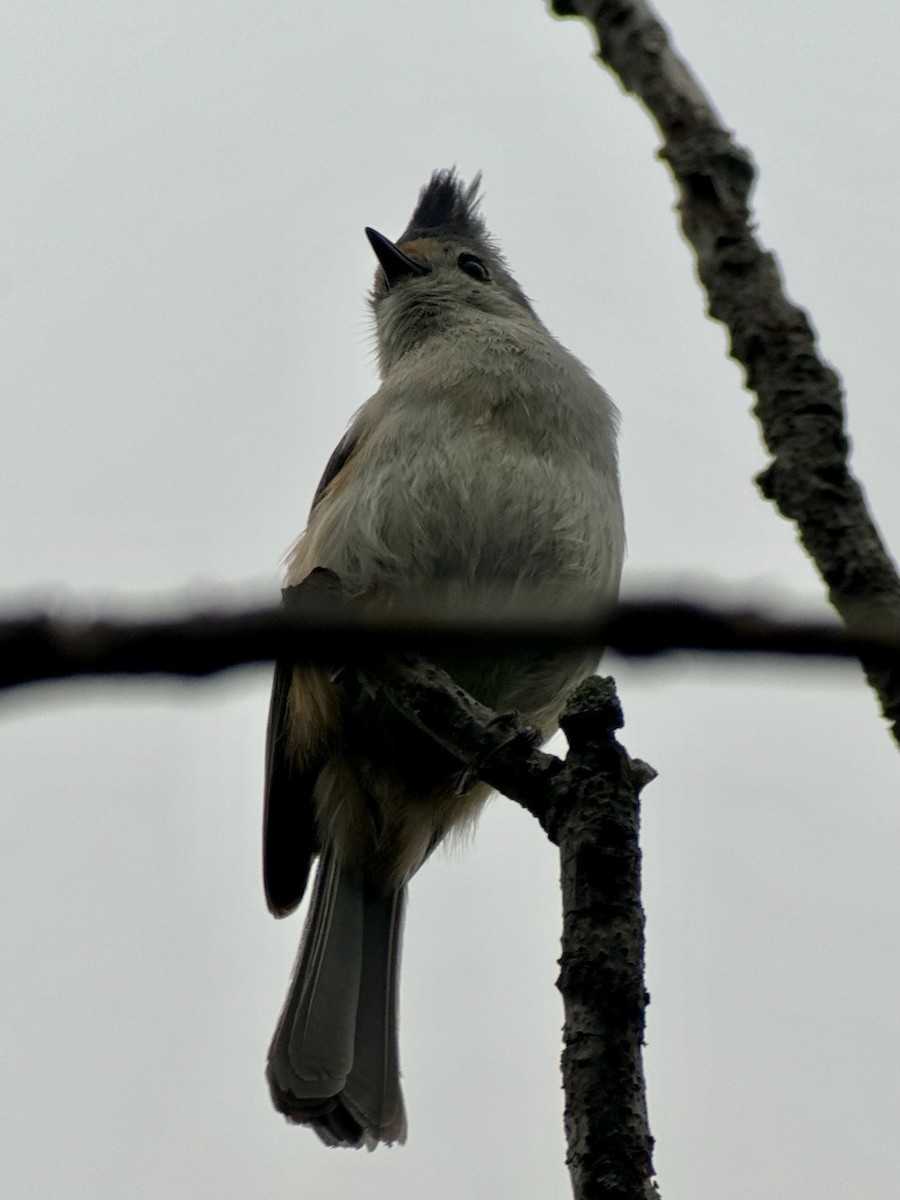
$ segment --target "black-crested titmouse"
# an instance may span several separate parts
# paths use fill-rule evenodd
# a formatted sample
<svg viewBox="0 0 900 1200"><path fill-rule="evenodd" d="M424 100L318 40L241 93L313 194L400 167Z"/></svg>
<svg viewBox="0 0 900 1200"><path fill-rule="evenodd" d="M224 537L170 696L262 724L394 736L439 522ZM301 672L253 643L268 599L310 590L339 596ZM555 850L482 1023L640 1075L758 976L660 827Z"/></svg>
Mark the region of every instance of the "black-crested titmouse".
<svg viewBox="0 0 900 1200"><path fill-rule="evenodd" d="M305 531L288 556L287 583L298 584L317 567L331 568L350 597L432 596L484 600L494 611L524 596L554 604L611 602L618 592L624 542L616 453L617 410L586 369L551 336L516 283L478 213L477 182L465 187L453 170L436 172L421 192L409 225L396 244L372 229L366 231L380 266L372 295L382 385L358 412L325 469ZM266 895L271 912L282 917L300 903L314 856L321 859L296 971L270 1050L267 1075L275 1105L291 1121L309 1124L328 1145L358 1146L405 1140L406 1122L398 1072L396 1000L405 884L447 832L475 817L489 790L461 773L461 766L384 704L362 717L342 701L339 681L320 668L277 666L268 738L264 862ZM596 654L549 657L470 659L441 663L473 696L496 709L516 709L549 738L568 690L595 669Z"/></svg>

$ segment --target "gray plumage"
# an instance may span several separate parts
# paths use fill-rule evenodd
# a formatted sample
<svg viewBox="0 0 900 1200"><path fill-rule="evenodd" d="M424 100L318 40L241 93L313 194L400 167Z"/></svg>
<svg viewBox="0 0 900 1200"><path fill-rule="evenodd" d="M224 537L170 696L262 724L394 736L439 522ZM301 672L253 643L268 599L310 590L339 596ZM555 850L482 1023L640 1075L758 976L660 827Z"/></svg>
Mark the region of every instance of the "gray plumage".
<svg viewBox="0 0 900 1200"><path fill-rule="evenodd" d="M382 383L357 414L325 471L306 530L288 557L287 583L298 584L316 567L331 568L351 595L389 603L395 596L480 599L494 611L525 596L553 605L610 602L617 594L625 546L616 461L616 411L604 392L540 322L493 243L477 210L477 182L466 188L452 171L442 171L423 190L408 227L397 245L368 230L380 267L372 296ZM295 975L270 1052L268 1075L274 1103L289 1119L311 1125L329 1145L367 1145L404 1140L406 1132L397 1061L397 981L406 883L443 836L477 816L488 790L478 783L459 794L460 765L383 705L358 715L342 707L339 686L321 671L278 664L273 692L267 763L265 872L271 911L282 916L300 902L313 856L321 860ZM568 690L596 667L595 655L573 654L539 658L480 656L441 664L475 697L500 710L517 709L549 737Z"/></svg>

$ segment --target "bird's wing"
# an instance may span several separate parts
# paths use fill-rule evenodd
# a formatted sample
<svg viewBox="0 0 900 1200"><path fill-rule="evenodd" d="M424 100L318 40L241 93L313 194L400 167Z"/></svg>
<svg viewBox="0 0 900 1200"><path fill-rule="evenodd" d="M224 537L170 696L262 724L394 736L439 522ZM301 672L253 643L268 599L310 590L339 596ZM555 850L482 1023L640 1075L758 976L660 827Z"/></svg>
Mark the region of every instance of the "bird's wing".
<svg viewBox="0 0 900 1200"><path fill-rule="evenodd" d="M353 456L362 440L358 429L353 425L345 434L332 453L327 463L314 495L311 507L311 515L315 510L330 484L334 481Z"/></svg>
<svg viewBox="0 0 900 1200"><path fill-rule="evenodd" d="M312 793L319 770L319 763L301 769L289 745L288 699L294 668L292 662L278 661L275 667L267 733L263 849L263 872L266 901L271 912L280 918L294 910L305 892L312 860L319 848Z"/></svg>
<svg viewBox="0 0 900 1200"><path fill-rule="evenodd" d="M267 732L263 845L263 872L266 900L271 913L284 917L298 905L306 889L312 860L320 849L312 794L322 762L314 759L301 766L290 742L289 717L289 698L295 667L290 660L278 660L275 665ZM340 441L329 459L315 493L311 512L321 502L328 488L350 461L360 441L358 430L351 428Z"/></svg>

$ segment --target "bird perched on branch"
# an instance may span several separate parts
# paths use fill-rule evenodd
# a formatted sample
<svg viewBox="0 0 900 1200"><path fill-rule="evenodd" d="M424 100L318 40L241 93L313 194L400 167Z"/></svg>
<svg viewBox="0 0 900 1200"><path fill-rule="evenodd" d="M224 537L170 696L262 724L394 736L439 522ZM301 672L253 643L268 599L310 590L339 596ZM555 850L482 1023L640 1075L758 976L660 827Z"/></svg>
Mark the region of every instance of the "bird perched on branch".
<svg viewBox="0 0 900 1200"><path fill-rule="evenodd" d="M482 601L494 612L524 597L553 606L614 601L619 587L624 541L616 455L617 410L588 372L544 327L511 273L479 214L478 179L466 187L453 170L437 171L422 190L409 225L396 243L372 229L365 230L379 264L371 299L382 385L358 412L324 470L305 531L288 556L287 583L296 586L319 566L336 573L347 596L387 605L401 598ZM473 820L489 792L457 762L378 698L363 712L343 699L339 678L319 668L277 664L268 734L264 853L265 894L272 913L282 917L298 906L315 856L319 864L297 966L269 1053L268 1078L275 1106L292 1122L309 1124L328 1145L365 1146L404 1141L407 1127L399 1078L397 1038L398 971L406 884L437 844L453 829ZM596 667L596 654L468 658L441 662L460 686L494 709L515 709L549 738L568 691Z"/></svg>

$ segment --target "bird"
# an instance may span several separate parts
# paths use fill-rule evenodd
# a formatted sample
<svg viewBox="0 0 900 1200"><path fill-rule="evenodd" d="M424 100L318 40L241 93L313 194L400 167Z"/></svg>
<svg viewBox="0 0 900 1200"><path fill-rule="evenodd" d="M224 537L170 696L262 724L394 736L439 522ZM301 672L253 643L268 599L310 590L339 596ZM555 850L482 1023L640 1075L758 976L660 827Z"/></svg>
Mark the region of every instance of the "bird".
<svg viewBox="0 0 900 1200"><path fill-rule="evenodd" d="M452 167L435 171L420 192L411 219L397 241L365 228L378 267L370 296L381 385L358 411L324 469L304 531L286 557L286 584L294 588L322 568L335 574L350 601L390 604L402 599L483 603L500 612L525 598L553 609L573 603L611 604L618 596L625 542L617 454L618 411L584 365L551 335L522 291L481 215L480 175L467 184ZM368 1147L405 1142L407 1122L400 1080L397 1013L402 930L408 882L440 842L474 821L490 790L376 695L367 708L347 702L339 672L287 660L276 662L267 735L263 862L265 894L270 911L280 918L295 910L306 892L313 862L319 859L297 962L268 1056L267 1076L274 1107L292 1123L308 1125L327 1146ZM458 684L487 706L516 711L546 739L554 733L568 691L597 668L597 651L495 656L486 651L439 662ZM557 260L578 254L556 227L552 234Z"/></svg>

